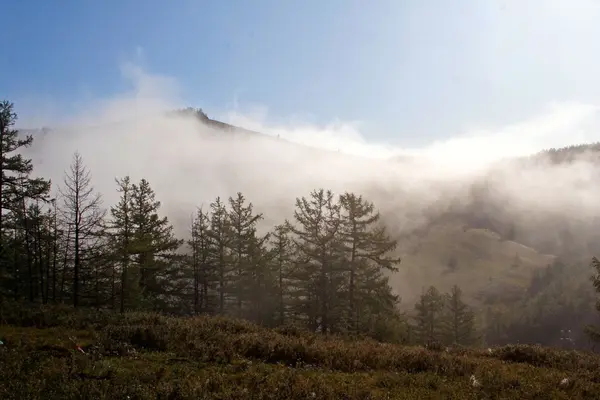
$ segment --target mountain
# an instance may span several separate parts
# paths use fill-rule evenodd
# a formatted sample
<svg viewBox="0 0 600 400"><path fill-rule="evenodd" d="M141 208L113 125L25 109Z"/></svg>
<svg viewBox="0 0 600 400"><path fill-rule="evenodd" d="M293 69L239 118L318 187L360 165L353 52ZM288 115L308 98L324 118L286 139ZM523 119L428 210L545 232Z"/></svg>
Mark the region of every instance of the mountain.
<svg viewBox="0 0 600 400"><path fill-rule="evenodd" d="M433 285L444 291L454 284L460 285L470 302L479 307L512 304L523 298L534 275L559 259L583 259L594 254L600 241L600 236L592 213L566 207L576 203L578 194L569 195L556 186L561 179L570 185L589 185L592 179L573 183L579 172L590 173L591 169L567 170L566 165L599 165L600 144L588 144L544 151L530 157L503 161L493 165L484 173L462 181L443 179L420 182L418 177L406 182L380 178L373 182L349 178L345 182L324 176L327 171L316 170L305 173L326 180L334 191L349 190L361 192L381 210L386 224L399 241L397 253L403 260L399 271L390 277L391 283L403 300L403 307L409 309L425 287ZM265 163L260 172L272 177L294 176L294 170L311 168L311 163L331 169L353 167L353 173L359 173L361 168L385 172L406 170L406 176L411 176L414 157L403 156L388 160L374 160L299 144L211 119L202 110L189 108L168 113L173 116L193 116L205 127L200 134L218 138L230 138L226 149L247 152L246 141L262 144L251 147L253 154L245 155L243 160L223 156L218 163L224 172L216 178L223 180L223 187L242 191L252 202L271 183L268 178L259 179L243 173L249 163ZM280 223L280 217L269 219L270 210L277 208L288 209L293 202L267 198L265 202L266 224ZM277 191L293 200L291 189L314 189L306 182L291 179ZM186 232L189 214L187 210L172 218L183 226L182 232ZM51 129L25 131L41 138L53 134ZM567 205L555 207L548 197L555 193ZM210 175L205 173L197 179L197 187ZM430 197L425 201L419 196L424 193ZM279 153L287 156L274 160ZM410 186L418 186L417 192ZM274 214L285 215L282 211Z"/></svg>

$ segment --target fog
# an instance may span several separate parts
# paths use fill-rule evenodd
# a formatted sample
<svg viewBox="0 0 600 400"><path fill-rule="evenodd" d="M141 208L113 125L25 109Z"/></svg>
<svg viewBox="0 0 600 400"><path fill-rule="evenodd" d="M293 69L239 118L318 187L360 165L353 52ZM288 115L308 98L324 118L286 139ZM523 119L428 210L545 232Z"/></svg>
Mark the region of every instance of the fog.
<svg viewBox="0 0 600 400"><path fill-rule="evenodd" d="M218 196L226 198L240 191L265 215L264 227L279 223L292 214L295 198L321 187L340 193L347 190L363 194L383 212L386 223L395 234L407 234L434 222L436 217L449 210L467 210L473 202L472 183L485 181L503 213L517 220L527 220L545 230L552 216L584 221L600 215L599 187L596 183L600 172L592 157L584 156L572 163L555 166L542 162L528 165L512 162L513 158L531 155L543 149L595 141L600 138L598 106L575 103L550 104L545 110L525 121L515 121L513 125L445 134L449 138L422 148L405 148L390 144L367 142L360 130L360 124L337 121L324 126L315 126L290 119L290 123L272 124L266 108L246 113L234 108L209 117L263 134L216 131L192 117L167 115L166 111L200 104L187 104L179 98L178 83L170 78L151 74L134 65L122 67L124 78L132 84L132 90L106 99L95 99L84 105L76 115L36 115L31 112L17 123L20 128L51 127L51 132L35 135L34 144L26 153L34 160L34 174L52 179L54 189L59 185L75 151L79 151L92 174L94 186L102 194L106 208L117 202L115 179L129 174L134 181L147 178L162 203L162 210L174 223L179 235L186 235L191 214L197 206L206 206ZM573 234L589 235L588 231Z"/></svg>

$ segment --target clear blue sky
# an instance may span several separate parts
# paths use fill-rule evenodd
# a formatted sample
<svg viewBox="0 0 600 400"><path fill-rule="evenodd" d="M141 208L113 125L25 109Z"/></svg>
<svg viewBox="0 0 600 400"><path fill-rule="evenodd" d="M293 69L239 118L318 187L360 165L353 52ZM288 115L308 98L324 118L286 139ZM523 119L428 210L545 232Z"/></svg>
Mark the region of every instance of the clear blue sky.
<svg viewBox="0 0 600 400"><path fill-rule="evenodd" d="M3 19L3 54L0 58L0 94L18 103L20 99L44 98L67 105L89 96L102 98L122 91L127 83L121 76L120 63L136 58L136 48L143 48L142 66L150 72L176 77L190 105L216 112L226 111L236 97L241 105L259 104L268 107L270 116L282 119L295 114L312 115L312 122L325 123L334 119L364 121L367 138L402 144L426 143L475 127L491 127L525 120L549 102L570 100L600 102L600 2L593 0L403 0L244 0L196 1L114 0L94 1L88 0L30 1L0 0Z"/></svg>

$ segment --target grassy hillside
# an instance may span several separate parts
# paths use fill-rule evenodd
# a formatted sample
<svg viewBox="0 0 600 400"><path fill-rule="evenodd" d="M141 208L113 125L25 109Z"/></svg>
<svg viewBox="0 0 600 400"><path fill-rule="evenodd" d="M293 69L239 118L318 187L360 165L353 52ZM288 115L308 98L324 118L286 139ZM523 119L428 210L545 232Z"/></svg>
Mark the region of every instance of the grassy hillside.
<svg viewBox="0 0 600 400"><path fill-rule="evenodd" d="M392 277L393 287L398 288L408 306L413 303L422 286L433 284L441 290L446 292L454 284L460 285L468 301L475 306L488 302L510 302L515 300L523 293L535 270L545 267L555 259L554 255L540 254L534 249L515 242L502 239L498 234L490 230L470 228L459 221L452 221L434 225L426 231L401 241L399 253L402 257L401 271Z"/></svg>
<svg viewBox="0 0 600 400"><path fill-rule="evenodd" d="M88 311L57 314L42 312L24 314L15 312L2 316L0 358L0 399L325 399L426 399L433 398L460 399L554 399L597 398L600 388L600 358L592 355L533 347L513 346L491 349L427 349L332 337L323 337L292 329L267 330L244 322L220 318L202 317L180 319L143 314L120 315L98 314Z"/></svg>
<svg viewBox="0 0 600 400"><path fill-rule="evenodd" d="M481 216L484 218L474 218L468 207L459 214L454 215L442 215L429 226L427 230L402 239L397 254L403 258L400 272L392 275L391 279L392 285L404 300L403 307L411 308L423 287L433 284L441 290L446 292L453 284L460 284L469 303L478 306L488 303L500 303L505 305L519 299L528 285L535 270L542 268L553 262L556 257L542 252L517 242L507 240L494 231L498 228L503 229L512 223L499 215ZM575 156L599 150L597 145L583 145L556 150L543 151L527 161L548 157L555 163L570 162ZM252 136L262 134L213 120L200 112L199 119L208 126L221 130L225 133L240 133ZM344 158L353 158L360 161L360 157L347 155L320 149L310 149L302 145L281 140L278 146L292 147L319 154ZM494 217L501 219L494 224L482 224L480 220L493 221ZM492 204L496 199L482 198L482 201ZM393 162L403 162L409 159L399 157ZM473 206L481 208L481 203ZM310 153L303 153L306 157Z"/></svg>

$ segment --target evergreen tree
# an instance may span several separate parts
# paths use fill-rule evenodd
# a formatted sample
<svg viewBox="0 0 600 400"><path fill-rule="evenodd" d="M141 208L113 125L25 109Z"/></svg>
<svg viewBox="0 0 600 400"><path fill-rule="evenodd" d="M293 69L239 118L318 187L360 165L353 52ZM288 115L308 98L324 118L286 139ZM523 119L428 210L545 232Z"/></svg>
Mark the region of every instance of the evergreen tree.
<svg viewBox="0 0 600 400"><path fill-rule="evenodd" d="M333 192L321 189L312 191L309 198L302 197L296 200L296 207L294 214L296 224L287 224L294 236L293 240L297 253L294 277L298 288L297 295L298 302L296 306L306 316L309 328L325 333L337 328L336 323L341 320L341 299L336 296L344 281L341 266L339 231L341 223L339 206L334 200Z"/></svg>
<svg viewBox="0 0 600 400"><path fill-rule="evenodd" d="M274 227L270 237L271 243L271 258L273 265L273 269L276 281L276 293L275 297L277 306L277 319L279 324L282 325L286 322L291 295L292 283L291 279L292 265L292 243L289 228L285 223Z"/></svg>
<svg viewBox="0 0 600 400"><path fill-rule="evenodd" d="M29 200L46 200L50 189L50 182L40 178L31 178L33 167L30 159L26 159L16 151L30 146L34 140L31 134L22 138L14 127L17 119L13 103L3 100L0 104L0 292L12 292L13 297L18 298L19 276L20 271L19 266L13 263L20 259L22 255L17 254L18 248L14 247L9 248L7 242L15 240L19 234L16 230L23 227L19 225L18 216L14 214L22 210L22 205Z"/></svg>
<svg viewBox="0 0 600 400"><path fill-rule="evenodd" d="M208 213L199 208L196 214L192 220L191 233L191 239L187 242L191 250L191 259L193 275L193 310L195 314L202 312L214 313L217 306L217 300L215 295L216 281L216 273L214 264L211 261L211 243L209 233L211 225L210 217Z"/></svg>
<svg viewBox="0 0 600 400"><path fill-rule="evenodd" d="M250 299L255 293L246 293L252 281L250 274L252 269L257 267L251 265L250 259L251 253L250 245L255 244L256 234L256 224L263 218L262 214L254 214L252 203L246 204L246 200L242 193L238 192L236 198L229 197L229 205L228 218L230 229L230 238L228 242L228 248L231 255L231 265L234 276L230 290L232 297L236 299L237 316L243 316L242 310L244 302ZM252 251L258 251L259 246Z"/></svg>
<svg viewBox="0 0 600 400"><path fill-rule="evenodd" d="M169 222L167 217L160 217L158 213L161 203L155 199L155 194L148 181L143 179L137 184L131 186L131 219L133 230L133 240L131 244L131 249L134 259L136 270L139 275L139 286L142 291L143 298L149 308L156 309L161 305L165 306L175 293L181 283L179 275L182 271L176 252L183 242L174 236L173 227Z"/></svg>
<svg viewBox="0 0 600 400"><path fill-rule="evenodd" d="M218 196L210 205L211 212L210 217L210 228L207 233L210 246L210 262L214 266L217 279L218 312L223 315L227 309L227 301L228 297L226 294L227 288L231 278L231 256L228 250L231 239L231 226L228 213L224 204Z"/></svg>
<svg viewBox="0 0 600 400"><path fill-rule="evenodd" d="M127 309L134 309L139 308L141 301L141 293L139 283L139 276L132 276L130 269L132 262L134 239L134 234L132 200L133 185L128 175L120 180L116 178L117 190L120 194L119 202L114 206L111 207L110 212L111 217L107 224L110 243L111 258L113 262L111 270L111 293L110 298L111 308L115 309L117 297L119 300L119 309L122 314Z"/></svg>
<svg viewBox="0 0 600 400"><path fill-rule="evenodd" d="M475 318L474 313L470 310L469 306L465 304L462 298L462 290L455 284L449 293L445 297L446 316L445 323L445 327L446 342L456 344L468 346L474 344L477 340L475 329Z"/></svg>
<svg viewBox="0 0 600 400"><path fill-rule="evenodd" d="M269 239L269 234L262 236L258 236L255 234L248 238L248 275L246 292L248 301L248 318L253 321L262 325L273 325L275 320L275 314L277 307L273 300L276 300L276 277L272 262L273 253L269 252L266 246Z"/></svg>
<svg viewBox="0 0 600 400"><path fill-rule="evenodd" d="M395 314L395 299L388 284L387 277L383 276L384 271L395 272L400 260L389 256L398 244L388 236L384 227L379 225L380 217L373 204L354 194L346 192L339 197L340 208L342 212L340 229L341 243L344 258L342 267L347 276L347 303L348 325L352 331L358 331L359 325L360 305L363 309L363 314L374 315L381 314L384 310L391 311L391 315ZM364 297L386 298L389 302L385 304L371 304L370 310L365 308L369 305Z"/></svg>
<svg viewBox="0 0 600 400"><path fill-rule="evenodd" d="M444 301L443 297L435 287L431 286L426 292L421 295L419 301L415 306L416 315L415 320L416 324L415 329L415 333L417 341L422 344L439 343L443 342L443 324L442 315L444 307Z"/></svg>
<svg viewBox="0 0 600 400"><path fill-rule="evenodd" d="M600 261L597 257L593 257L591 263L591 267L593 268L594 272L590 279L592 282L594 289L596 293L600 293ZM600 328L592 325L587 325L585 330L591 340L596 343L600 341ZM596 304L596 309L600 312L600 300L597 299Z"/></svg>

